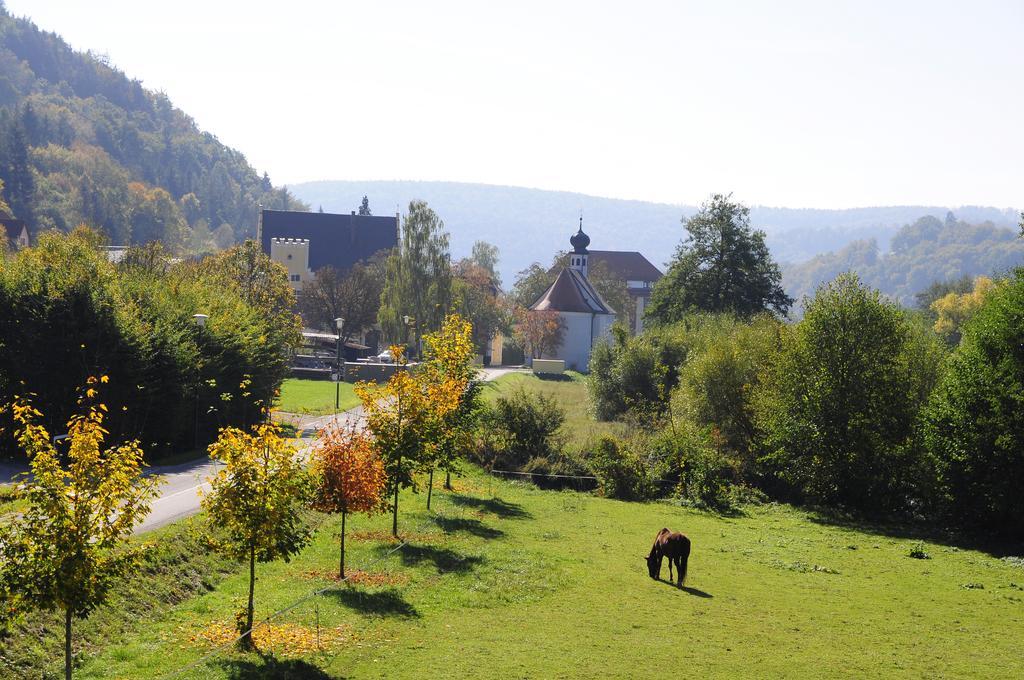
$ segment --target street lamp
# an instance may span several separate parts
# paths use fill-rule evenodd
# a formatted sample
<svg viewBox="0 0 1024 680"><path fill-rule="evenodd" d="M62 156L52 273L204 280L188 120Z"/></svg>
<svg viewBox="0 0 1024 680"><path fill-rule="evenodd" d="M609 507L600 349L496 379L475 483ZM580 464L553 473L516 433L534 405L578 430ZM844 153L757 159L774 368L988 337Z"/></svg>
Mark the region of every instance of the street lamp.
<svg viewBox="0 0 1024 680"><path fill-rule="evenodd" d="M339 411L340 403L340 384L343 379L344 369L344 364L342 360L342 345L343 337L342 332L344 324L344 320L342 316L334 319L335 324L338 332L338 336L336 345L337 349L336 399L335 408L335 412Z"/></svg>
<svg viewBox="0 0 1024 680"><path fill-rule="evenodd" d="M419 352L418 339L416 336L416 322L415 318L408 315L403 315L403 321L406 326L407 327L413 330L414 339L413 347L416 351L418 356Z"/></svg>
<svg viewBox="0 0 1024 680"><path fill-rule="evenodd" d="M195 403L194 410L194 449L198 451L199 443L199 407L200 373L198 361L197 360L196 369ZM209 317L206 314L198 313L193 315L193 320L201 333L204 328Z"/></svg>

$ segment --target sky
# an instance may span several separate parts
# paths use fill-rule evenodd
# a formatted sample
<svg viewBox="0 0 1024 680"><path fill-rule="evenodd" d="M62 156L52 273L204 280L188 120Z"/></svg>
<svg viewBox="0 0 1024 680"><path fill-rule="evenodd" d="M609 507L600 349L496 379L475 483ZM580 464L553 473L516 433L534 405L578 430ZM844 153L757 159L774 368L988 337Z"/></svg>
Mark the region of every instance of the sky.
<svg viewBox="0 0 1024 680"><path fill-rule="evenodd" d="M151 89L163 91L204 129L238 150L278 185L315 180L445 180L521 186L671 203L698 203L714 192L729 193L751 205L836 208L901 204L1024 206L1024 1L677 2L504 2L183 0L167 3L112 0L5 0L9 11L63 36L76 49L91 50Z"/></svg>

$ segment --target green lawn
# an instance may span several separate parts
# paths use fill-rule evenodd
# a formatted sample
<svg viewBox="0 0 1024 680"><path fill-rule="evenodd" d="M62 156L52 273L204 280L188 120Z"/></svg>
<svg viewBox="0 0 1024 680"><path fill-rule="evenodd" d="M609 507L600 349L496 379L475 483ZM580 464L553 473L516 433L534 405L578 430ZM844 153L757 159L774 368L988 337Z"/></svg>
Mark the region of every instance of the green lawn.
<svg viewBox="0 0 1024 680"><path fill-rule="evenodd" d="M698 677L949 676L1020 677L1024 670L1019 644L1024 625L1024 567L982 552L924 541L929 560L908 557L916 541L870 530L832 525L786 506L754 506L738 517L721 517L667 504L632 504L494 480L472 469L456 494L434 493L435 513L425 512L425 496L406 494L400 519L410 544L370 568L382 585L337 586L324 576L337 569L337 518L324 518L313 544L291 562L259 566L257 592L258 616L285 607L316 588L330 589L279 617L276 657L222 653L184 676L191 678L657 677L668 669ZM160 677L212 651L217 625L228 625L245 598L246 574L241 566L206 593L142 616L103 651L87 658L77 678ZM648 579L642 557L662 525L687 532L694 542L686 591ZM385 539L390 518L349 518L349 569L380 559L395 545ZM281 644L314 646L317 616L325 651L285 653Z"/></svg>
<svg viewBox="0 0 1024 680"><path fill-rule="evenodd" d="M276 408L283 412L317 415L325 415L334 412L335 404L336 387L334 382L327 381L296 379L286 379L282 385L280 398ZM347 410L359 405L359 400L354 393L352 383L342 382L340 386L340 410Z"/></svg>
<svg viewBox="0 0 1024 680"><path fill-rule="evenodd" d="M579 450L592 443L602 435L613 435L622 436L626 434L627 427L620 423L596 422L591 415L589 397L584 375L571 371L566 373L564 379L540 378L530 373L511 373L500 376L497 380L483 384L482 397L486 402L491 403L499 397L520 389L533 392L540 392L555 399L566 410L566 420L562 430L569 448L573 450Z"/></svg>

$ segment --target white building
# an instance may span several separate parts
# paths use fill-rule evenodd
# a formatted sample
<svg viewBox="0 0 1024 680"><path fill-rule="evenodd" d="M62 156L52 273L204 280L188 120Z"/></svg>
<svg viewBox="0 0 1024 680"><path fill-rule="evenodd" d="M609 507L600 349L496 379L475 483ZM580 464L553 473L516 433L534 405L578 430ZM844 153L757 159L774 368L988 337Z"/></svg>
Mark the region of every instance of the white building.
<svg viewBox="0 0 1024 680"><path fill-rule="evenodd" d="M529 309L533 311L557 311L564 323L565 329L561 345L543 358L562 359L570 370L587 371L592 349L597 342L610 337L610 329L615 320L615 313L588 280L588 246L591 240L582 230L582 217L579 230L570 240L573 250L568 254L569 264L560 271L552 284Z"/></svg>

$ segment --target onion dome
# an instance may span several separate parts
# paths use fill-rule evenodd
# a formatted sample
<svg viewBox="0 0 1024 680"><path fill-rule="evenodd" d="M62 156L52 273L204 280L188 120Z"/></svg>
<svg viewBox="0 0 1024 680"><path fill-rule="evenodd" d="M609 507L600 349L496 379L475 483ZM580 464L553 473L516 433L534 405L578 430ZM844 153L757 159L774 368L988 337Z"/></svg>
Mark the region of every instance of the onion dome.
<svg viewBox="0 0 1024 680"><path fill-rule="evenodd" d="M582 218L581 216L579 229L576 234L570 238L570 243L573 247L573 252L579 254L585 254L589 251L586 250L590 243L590 237L582 231Z"/></svg>

